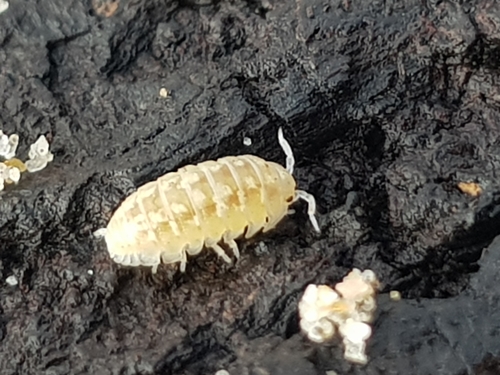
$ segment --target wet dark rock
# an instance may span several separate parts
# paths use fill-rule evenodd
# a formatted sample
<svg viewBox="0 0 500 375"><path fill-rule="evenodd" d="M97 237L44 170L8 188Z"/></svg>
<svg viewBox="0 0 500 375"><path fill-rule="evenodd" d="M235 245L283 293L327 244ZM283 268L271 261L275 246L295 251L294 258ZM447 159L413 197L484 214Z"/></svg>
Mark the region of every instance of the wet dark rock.
<svg viewBox="0 0 500 375"><path fill-rule="evenodd" d="M72 2L49 0L41 2L13 2L0 17L0 129L20 136L19 158L26 159L29 145L45 133L56 158L44 171L23 176L18 186L8 186L0 196L0 367L5 374L212 374L223 368L234 374L383 374L490 374L499 369L499 303L497 283L500 224L500 147L499 8L495 1L303 1L288 2L160 1L106 1ZM316 195L322 235L314 235L302 204L272 232L241 243L242 260L234 267L225 264L208 251L189 261L186 274L180 274L175 266L162 266L155 276L147 269L122 268L110 261L104 243L95 239L91 233L106 224L118 204L139 185L184 165L227 155L254 153L266 159L285 163L275 135L281 125L297 157L296 177L300 187ZM319 348L305 341L298 331L297 302L308 283L336 283L353 267L372 268L384 284L367 367L361 368L345 363L339 343ZM478 183L483 192L475 198L457 188L460 182ZM389 302L386 291L401 290L404 300ZM4 281L14 274L19 285L11 287ZM252 139L251 146L243 146L244 136ZM161 88L170 93L166 98L159 95Z"/></svg>

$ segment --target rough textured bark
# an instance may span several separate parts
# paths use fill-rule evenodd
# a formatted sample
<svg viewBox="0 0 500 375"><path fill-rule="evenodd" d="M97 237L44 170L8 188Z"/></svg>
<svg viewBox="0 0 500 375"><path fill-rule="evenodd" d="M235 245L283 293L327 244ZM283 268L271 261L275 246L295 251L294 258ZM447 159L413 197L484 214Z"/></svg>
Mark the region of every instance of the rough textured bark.
<svg viewBox="0 0 500 375"><path fill-rule="evenodd" d="M487 374L499 368L498 240L479 264L481 252L499 232L500 108L499 100L500 6L494 1L353 1L221 2L120 1L115 2L46 0L39 2L13 2L0 19L0 129L21 136L20 157L42 133L50 139L55 159L44 171L24 176L18 186L8 187L0 196L0 279L16 275L19 286L0 285L0 366L5 374L210 374L223 367L236 374L322 374L329 370L355 374L411 373L416 374ZM230 267L208 251L189 261L186 274L180 275L174 266L162 266L154 277L148 269L121 268L110 261L104 244L91 236L93 231L105 225L117 204L138 186L180 166L232 154L252 153L283 164L284 158L275 135L282 125L298 159L296 175L299 185L317 197L322 235L315 236L301 206L273 232L241 243L242 260ZM369 354L372 360L364 369L344 363L339 345L319 349L302 340L298 328L296 304L307 283L338 282L352 267L374 269L387 290L399 289L407 300L396 304L382 295ZM457 189L459 182L477 182L483 193L475 198ZM162 87L172 92L167 99L158 95ZM244 136L253 139L251 147L241 144Z"/></svg>

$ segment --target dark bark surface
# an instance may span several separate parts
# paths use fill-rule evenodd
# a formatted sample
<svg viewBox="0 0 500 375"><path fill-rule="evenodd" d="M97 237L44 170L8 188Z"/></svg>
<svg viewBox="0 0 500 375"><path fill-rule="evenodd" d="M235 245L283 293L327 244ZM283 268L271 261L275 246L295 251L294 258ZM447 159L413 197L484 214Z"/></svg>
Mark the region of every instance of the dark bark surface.
<svg viewBox="0 0 500 375"><path fill-rule="evenodd" d="M197 3L161 0L101 2L46 0L38 2L11 2L9 9L0 15L0 130L20 135L19 157L26 158L29 145L45 133L56 158L44 171L23 176L18 186L8 186L0 196L0 366L3 374L212 374L223 368L233 374L322 374L334 369L339 374L496 374L500 368L500 275L500 241L494 239L500 232L500 75L500 6L494 1L338 1L300 0ZM92 231L105 226L117 205L139 185L184 165L228 155L250 153L285 164L275 133L281 125L297 157L296 177L300 187L316 195L322 235L314 235L302 204L272 232L240 243L242 258L235 266L226 265L209 251L189 260L186 274L180 274L175 266L161 266L155 276L148 269L119 267L110 260L104 243L93 238ZM385 286L368 353L372 361L365 367L352 366L343 361L341 346L315 347L300 337L297 318L297 302L308 283L336 283L353 267L373 269ZM479 183L483 192L476 198L457 188L462 181ZM387 300L387 290L401 290L405 299L398 303ZM9 287L4 281L14 274L20 283ZM171 92L167 99L158 94L163 87ZM243 147L243 136L252 138L252 145Z"/></svg>

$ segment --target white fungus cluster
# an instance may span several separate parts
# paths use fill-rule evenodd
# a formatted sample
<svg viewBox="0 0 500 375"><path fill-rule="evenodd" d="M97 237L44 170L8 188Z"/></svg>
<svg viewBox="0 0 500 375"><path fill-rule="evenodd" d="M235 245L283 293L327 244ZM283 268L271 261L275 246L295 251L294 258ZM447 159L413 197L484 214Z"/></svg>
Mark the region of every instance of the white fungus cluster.
<svg viewBox="0 0 500 375"><path fill-rule="evenodd" d="M316 285L312 284L307 287L299 304L300 327L311 341L321 343L332 340L338 332L343 341L344 347L344 356L346 360L360 364L366 364L368 360L365 352L367 339L371 336L372 330L368 323L372 322L376 306L375 298L379 285L377 278L373 271L367 270L362 272L358 269L353 269L341 282L335 285L335 290L326 285Z"/></svg>
<svg viewBox="0 0 500 375"><path fill-rule="evenodd" d="M17 148L19 144L19 137L16 133L9 136L5 134L0 130L0 159L4 161L0 161L0 192L4 189L5 184L17 184L21 177L21 173L26 171L31 172L36 172L41 170L47 166L47 164L53 160L53 155L49 150L49 144L44 135L40 136L36 142L30 146L29 156L29 160L23 162L15 157Z"/></svg>
<svg viewBox="0 0 500 375"><path fill-rule="evenodd" d="M43 134L35 143L30 146L29 156L29 160L25 162L28 172L36 172L41 170L45 168L49 162L53 161L53 154L49 150L49 144L45 136Z"/></svg>

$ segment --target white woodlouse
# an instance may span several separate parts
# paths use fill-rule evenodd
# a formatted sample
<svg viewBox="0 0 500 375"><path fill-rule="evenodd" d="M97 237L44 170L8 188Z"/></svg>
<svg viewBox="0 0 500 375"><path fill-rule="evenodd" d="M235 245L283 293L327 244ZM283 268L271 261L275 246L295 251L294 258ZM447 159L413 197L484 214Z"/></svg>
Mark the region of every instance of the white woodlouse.
<svg viewBox="0 0 500 375"><path fill-rule="evenodd" d="M232 261L219 244L224 244L232 250L235 257L239 259L239 250L235 240L240 237L250 238L260 231L266 232L275 227L288 212L290 205L300 198L308 203L308 214L315 231L320 231L315 215L316 207L314 196L297 188L293 176L294 160L293 153L280 128L278 132L278 140L286 155L286 169L277 163L266 161L254 155L231 156L184 167L175 172L168 173L151 182L145 184L123 201L111 218L107 227L96 231L96 236L104 236L111 258L117 263L128 266L151 266L154 274L159 264L181 262L180 271L185 272L188 255L197 255L204 247L211 248L228 264Z"/></svg>

